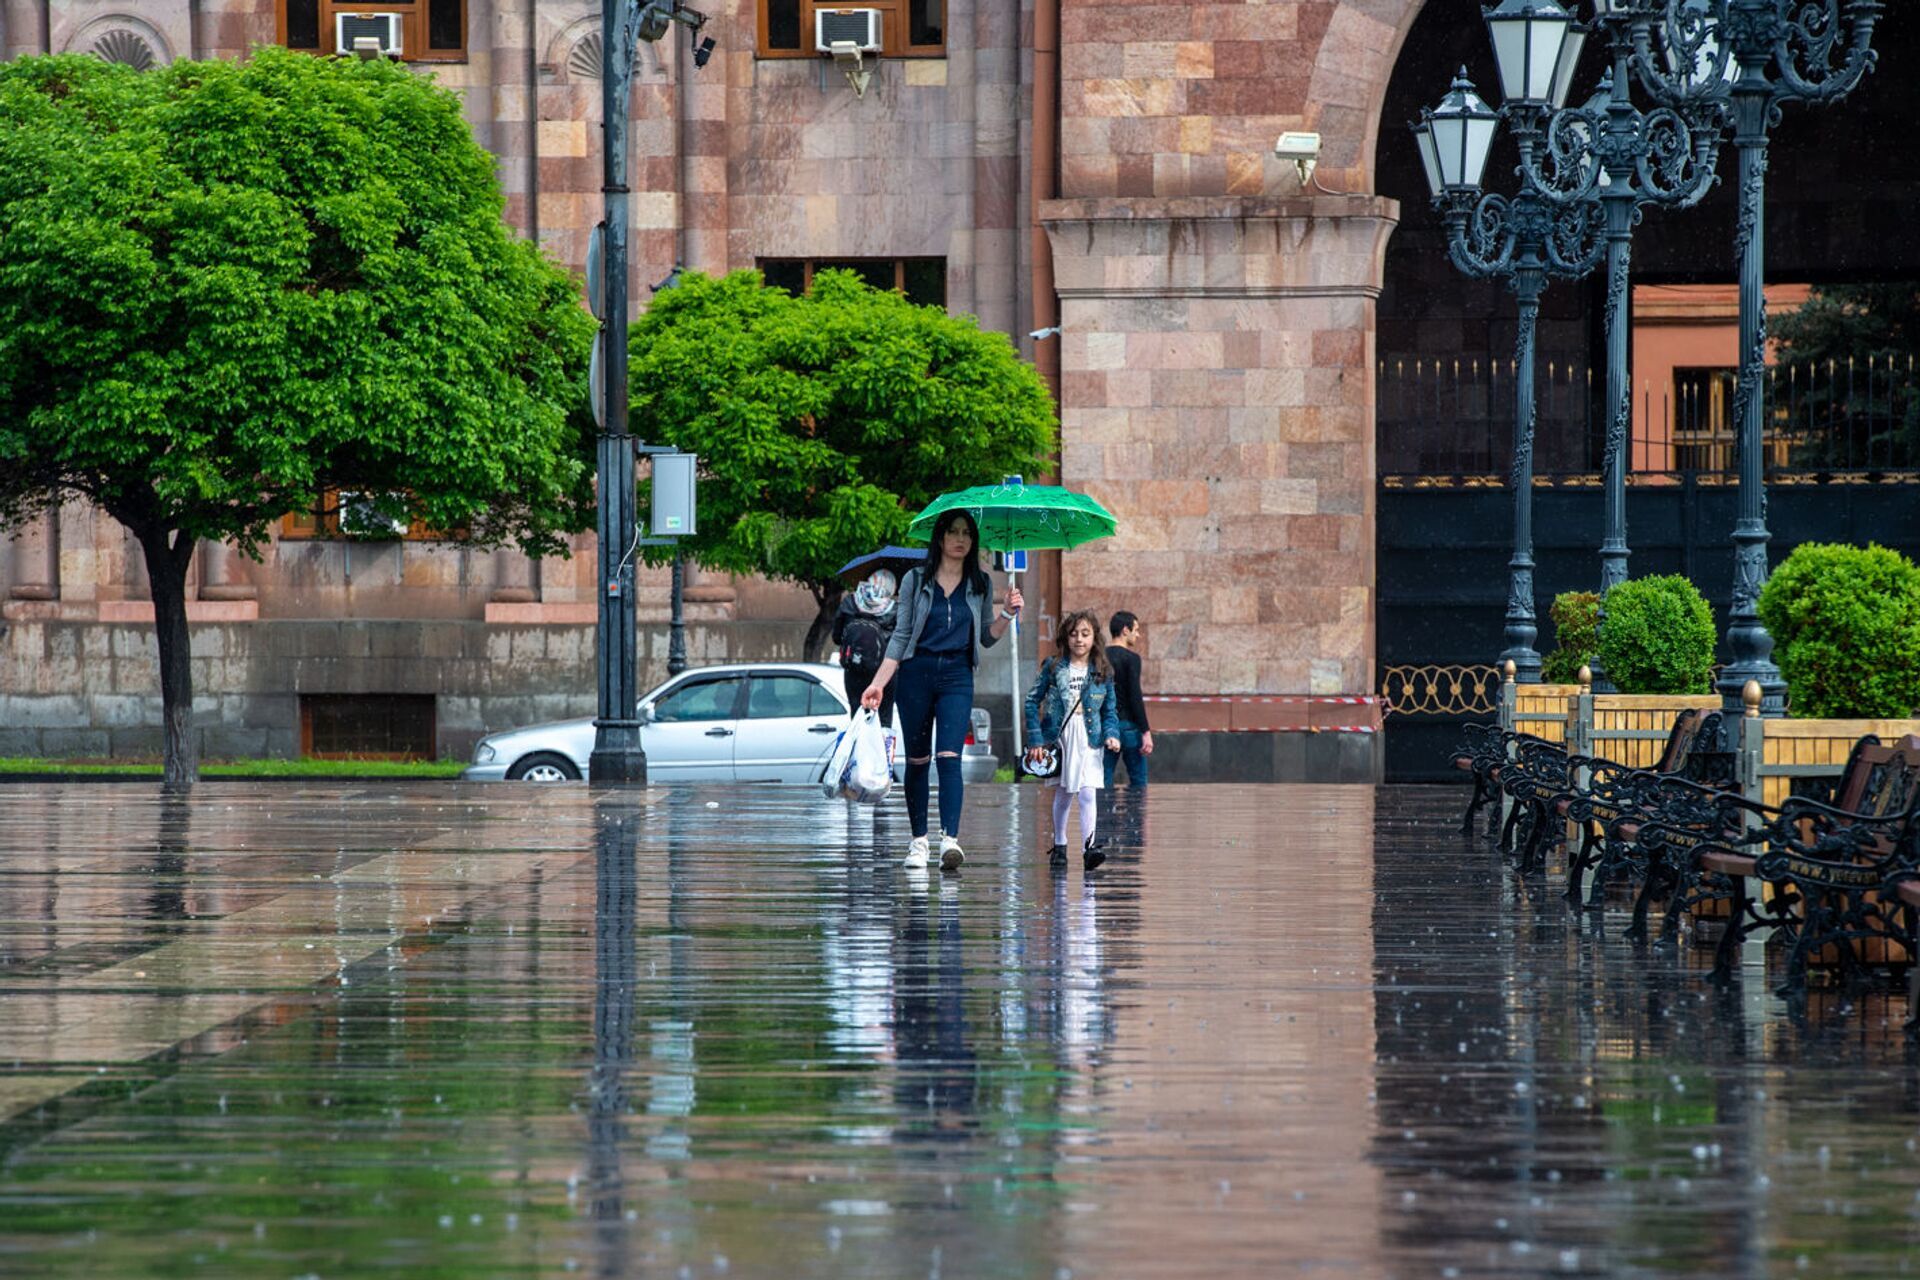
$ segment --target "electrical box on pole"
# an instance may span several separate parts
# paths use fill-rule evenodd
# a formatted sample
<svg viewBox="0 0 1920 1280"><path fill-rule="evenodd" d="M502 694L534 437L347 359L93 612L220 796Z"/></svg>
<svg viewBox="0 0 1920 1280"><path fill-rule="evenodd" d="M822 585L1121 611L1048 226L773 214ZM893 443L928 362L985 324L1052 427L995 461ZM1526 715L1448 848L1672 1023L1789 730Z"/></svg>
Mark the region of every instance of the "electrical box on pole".
<svg viewBox="0 0 1920 1280"><path fill-rule="evenodd" d="M654 537L685 537L697 533L696 506L696 484L697 456L689 453L656 453L652 457L651 503L651 532Z"/></svg>

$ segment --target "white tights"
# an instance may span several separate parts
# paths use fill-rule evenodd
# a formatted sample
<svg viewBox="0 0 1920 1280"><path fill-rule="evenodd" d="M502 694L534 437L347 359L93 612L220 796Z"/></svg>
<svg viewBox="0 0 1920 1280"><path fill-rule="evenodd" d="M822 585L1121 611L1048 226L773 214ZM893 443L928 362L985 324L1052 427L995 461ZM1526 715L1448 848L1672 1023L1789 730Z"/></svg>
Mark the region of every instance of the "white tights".
<svg viewBox="0 0 1920 1280"><path fill-rule="evenodd" d="M1054 844L1067 844L1065 837L1069 807L1077 797L1082 840L1083 844L1093 839L1096 830L1097 814L1097 789L1092 787L1081 788L1076 794L1062 787L1055 787L1052 805L1052 827Z"/></svg>

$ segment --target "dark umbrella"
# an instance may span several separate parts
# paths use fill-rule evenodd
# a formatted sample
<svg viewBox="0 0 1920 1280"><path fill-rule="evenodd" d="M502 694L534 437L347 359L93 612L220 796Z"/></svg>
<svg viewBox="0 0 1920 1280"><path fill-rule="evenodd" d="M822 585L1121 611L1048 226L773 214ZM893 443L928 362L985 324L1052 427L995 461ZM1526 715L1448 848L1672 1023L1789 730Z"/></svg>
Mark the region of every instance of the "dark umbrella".
<svg viewBox="0 0 1920 1280"><path fill-rule="evenodd" d="M855 558L839 569L836 575L849 586L854 585L879 569L889 569L899 578L908 570L925 562L927 554L925 549L889 545L875 552Z"/></svg>

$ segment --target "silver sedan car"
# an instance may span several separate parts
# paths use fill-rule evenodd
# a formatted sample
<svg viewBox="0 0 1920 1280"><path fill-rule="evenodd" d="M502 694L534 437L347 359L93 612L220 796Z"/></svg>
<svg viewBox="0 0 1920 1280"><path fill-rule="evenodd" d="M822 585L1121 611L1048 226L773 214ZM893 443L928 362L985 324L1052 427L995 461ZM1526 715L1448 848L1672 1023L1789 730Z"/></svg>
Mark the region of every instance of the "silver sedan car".
<svg viewBox="0 0 1920 1280"><path fill-rule="evenodd" d="M640 702L641 737L650 782L764 782L798 784L819 782L831 747L850 716L840 668L825 664L747 663L691 669L651 690ZM477 744L471 765L459 776L468 781L562 782L588 779L594 724L590 717L489 734ZM969 782L990 781L996 771L987 712L974 707L962 757L963 778ZM896 779L902 774L902 762L896 758Z"/></svg>

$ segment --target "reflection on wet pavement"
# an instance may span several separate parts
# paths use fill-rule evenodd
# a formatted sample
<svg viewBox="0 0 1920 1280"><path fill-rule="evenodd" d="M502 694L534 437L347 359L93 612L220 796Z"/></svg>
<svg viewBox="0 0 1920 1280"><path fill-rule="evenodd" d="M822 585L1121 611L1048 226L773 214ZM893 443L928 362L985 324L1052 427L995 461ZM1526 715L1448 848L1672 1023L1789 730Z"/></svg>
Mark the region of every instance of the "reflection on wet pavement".
<svg viewBox="0 0 1920 1280"><path fill-rule="evenodd" d="M410 785L381 789L214 784L175 805L134 784L0 790L0 1275L1039 1277L1087 1276L1898 1275L1920 1268L1920 1086L1891 993L1819 998L1798 1022L1771 997L1757 950L1738 990L1712 993L1694 952L1637 948L1457 835L1454 790L1176 786L1114 801L1115 860L1093 876L1047 870L1034 789L970 788L963 878L902 871L903 820L795 790L608 792Z"/></svg>

